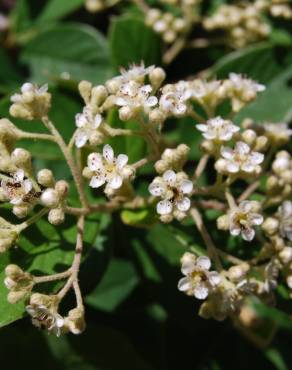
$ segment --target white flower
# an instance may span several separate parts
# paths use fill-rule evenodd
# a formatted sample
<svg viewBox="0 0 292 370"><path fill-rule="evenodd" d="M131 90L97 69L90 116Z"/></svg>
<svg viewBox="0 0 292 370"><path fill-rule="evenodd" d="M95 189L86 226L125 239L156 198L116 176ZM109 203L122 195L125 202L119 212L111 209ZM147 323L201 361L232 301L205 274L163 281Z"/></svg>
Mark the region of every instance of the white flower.
<svg viewBox="0 0 292 370"><path fill-rule="evenodd" d="M187 103L191 97L191 91L188 83L184 81L181 81L176 84L172 85L166 85L162 90L162 94L159 103L161 110L168 114L172 114L175 116L180 116L184 115L187 111Z"/></svg>
<svg viewBox="0 0 292 370"><path fill-rule="evenodd" d="M263 153L255 152L251 151L251 148L245 143L240 141L236 143L234 150L228 147L221 147L221 154L222 158L217 161L215 165L216 169L220 172L235 173L243 172L248 173L256 173L260 172L259 164L263 163L264 157Z"/></svg>
<svg viewBox="0 0 292 370"><path fill-rule="evenodd" d="M289 129L289 127L287 123L265 123L264 122L263 127L265 131L265 135L275 144L278 145L282 145L288 142L290 137L291 135L292 137L292 129Z"/></svg>
<svg viewBox="0 0 292 370"><path fill-rule="evenodd" d="M208 140L223 141L227 141L231 140L234 134L235 133L239 131L239 127L235 125L229 120L225 120L220 117L215 117L217 118L210 119L205 123L207 124L202 124L196 125L196 127L199 131L203 132L203 137Z"/></svg>
<svg viewBox="0 0 292 370"><path fill-rule="evenodd" d="M260 225L263 223L263 217L259 214L254 211L258 208L257 202L249 201L244 201L239 204L239 206L230 210L228 214L229 222L229 228L231 235L236 236L241 235L244 240L249 241L253 240L255 235L255 231L252 227Z"/></svg>
<svg viewBox="0 0 292 370"><path fill-rule="evenodd" d="M235 112L237 112L247 103L255 99L258 92L261 92L265 90L265 86L254 81L250 79L246 78L239 74L233 73L229 73L229 79L225 83L225 87L226 85L228 92L229 90L229 95L232 101L232 107Z"/></svg>
<svg viewBox="0 0 292 370"><path fill-rule="evenodd" d="M115 104L121 107L128 107L133 113L143 110L147 113L151 107L157 106L158 100L155 96L151 95L152 89L151 85L147 85L141 86L135 81L131 81L121 85L116 95Z"/></svg>
<svg viewBox="0 0 292 370"><path fill-rule="evenodd" d="M134 64L130 65L128 69L121 68L120 73L121 71L121 76L116 77L119 78L124 82L135 81L141 83L143 83L145 77L151 73L155 67L154 65L148 66L150 67L145 67L144 61L139 64L141 65L136 65Z"/></svg>
<svg viewBox="0 0 292 370"><path fill-rule="evenodd" d="M103 120L101 115L100 114L96 114L94 115L89 107L84 107L83 112L84 113L80 113L75 116L76 125L78 128L75 135L75 143L78 148L80 148L84 146L89 139L90 142L90 138L96 131L100 126Z"/></svg>
<svg viewBox="0 0 292 370"><path fill-rule="evenodd" d="M26 309L27 313L32 317L32 323L38 328L43 328L47 329L49 333L52 333L59 337L62 333L62 329L64 326L64 318L54 310L49 308L44 305L39 305L33 304L27 306Z"/></svg>
<svg viewBox="0 0 292 370"><path fill-rule="evenodd" d="M13 176L13 180L1 180L1 188L2 186L4 196L9 200L11 204L15 205L19 205L24 202L29 202L33 199L33 195L30 196L30 194L33 189L32 183L29 179L24 179L25 175L23 170L19 169Z"/></svg>
<svg viewBox="0 0 292 370"><path fill-rule="evenodd" d="M194 295L198 299L202 300L206 299L209 294L214 291L221 281L221 277L219 273L215 271L209 271L211 267L211 262L208 256L201 256L197 258L193 255L189 253L185 253L182 259L182 267L181 271L186 276L179 280L178 287L179 291L185 292L189 295Z"/></svg>
<svg viewBox="0 0 292 370"><path fill-rule="evenodd" d="M128 156L124 154L119 154L116 159L114 156L114 152L111 146L107 144L103 148L103 154L97 153L91 153L88 157L88 167L91 172L92 170L92 176L89 185L94 188L97 188L107 183L107 187L115 190L120 188L123 184L123 180L132 176L133 175L133 171L131 167L127 165L128 160Z"/></svg>
<svg viewBox="0 0 292 370"><path fill-rule="evenodd" d="M163 215L171 214L175 210L183 213L189 210L191 203L189 196L191 195L193 188L193 183L189 180L187 178L185 174L183 175L176 174L173 170L167 170L162 177L156 177L150 185L149 187L149 191L153 196L163 198L157 205L157 210L158 214Z"/></svg>
<svg viewBox="0 0 292 370"><path fill-rule="evenodd" d="M287 200L283 202L278 211L279 212L280 224L280 233L282 237L287 239L292 242L292 202Z"/></svg>
<svg viewBox="0 0 292 370"><path fill-rule="evenodd" d="M39 88L38 86L28 82L26 83L24 83L21 88L21 94L15 94L11 96L10 100L14 103L26 103L25 99L25 95L26 93L30 93L36 96L40 96L48 92L48 84L46 84L42 86Z"/></svg>

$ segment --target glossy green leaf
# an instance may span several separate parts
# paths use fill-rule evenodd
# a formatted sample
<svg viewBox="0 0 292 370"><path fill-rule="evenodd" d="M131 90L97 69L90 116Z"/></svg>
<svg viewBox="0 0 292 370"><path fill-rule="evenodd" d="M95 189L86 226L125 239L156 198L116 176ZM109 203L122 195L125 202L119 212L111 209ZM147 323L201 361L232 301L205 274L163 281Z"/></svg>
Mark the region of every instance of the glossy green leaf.
<svg viewBox="0 0 292 370"><path fill-rule="evenodd" d="M112 63L117 71L120 67L126 67L132 63L139 63L144 60L146 66L154 64L159 64L161 56L161 49L160 45L161 43L159 38L150 28L146 27L142 19L131 16L122 16L112 20L109 36L110 47L112 58Z"/></svg>
<svg viewBox="0 0 292 370"><path fill-rule="evenodd" d="M40 83L48 81L58 81L64 79L76 83L83 79L92 81L94 83L102 83L111 76L111 69L110 69L108 45L104 37L96 30L88 26L80 24L66 24L59 25L44 31L39 34L24 47L21 57L22 61L29 65L34 80ZM57 41L62 39L62 43Z"/></svg>

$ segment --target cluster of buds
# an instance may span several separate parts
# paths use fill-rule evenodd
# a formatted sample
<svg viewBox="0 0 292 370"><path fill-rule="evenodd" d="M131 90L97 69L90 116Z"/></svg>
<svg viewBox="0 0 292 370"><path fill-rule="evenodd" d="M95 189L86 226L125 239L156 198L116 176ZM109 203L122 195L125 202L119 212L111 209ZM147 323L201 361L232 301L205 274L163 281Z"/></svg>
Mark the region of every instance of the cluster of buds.
<svg viewBox="0 0 292 370"><path fill-rule="evenodd" d="M266 12L269 12L272 17L279 18L283 18L288 20L292 18L292 11L291 2L288 0L257 0L256 3L257 7Z"/></svg>
<svg viewBox="0 0 292 370"><path fill-rule="evenodd" d="M159 9L155 8L150 8L146 14L145 23L152 28L155 32L159 34L166 43L172 43L176 40L178 36L186 31L187 25L187 21L182 17L175 17L172 13L168 12L163 12Z"/></svg>
<svg viewBox="0 0 292 370"><path fill-rule="evenodd" d="M31 291L34 285L33 276L28 273L23 271L19 266L13 264L9 264L11 265L6 266L5 271L6 279L5 277L4 283L9 291L7 299L9 303L14 304L21 300L31 293Z"/></svg>
<svg viewBox="0 0 292 370"><path fill-rule="evenodd" d="M79 334L83 332L85 328L84 313L84 309L77 307L69 311L66 317L61 316L58 312L58 309L60 301L58 296L54 295L48 295L36 293L31 295L29 304L26 308L27 312L32 318L32 322L37 328L41 328L45 329L49 332L59 336L70 331L74 334Z"/></svg>
<svg viewBox="0 0 292 370"><path fill-rule="evenodd" d="M272 174L268 177L267 182L267 192L271 197L271 195L275 196L279 195L282 197L287 197L291 196L292 192L292 157L288 152L283 150L278 152L277 153L271 167L272 167Z"/></svg>
<svg viewBox="0 0 292 370"><path fill-rule="evenodd" d="M190 149L187 145L183 144L181 144L176 147L178 148L171 149L169 148L165 149L161 156L161 159L156 162L154 166L157 173L162 174L168 170L172 169L176 171L181 171L183 167L187 160Z"/></svg>
<svg viewBox="0 0 292 370"><path fill-rule="evenodd" d="M224 4L219 6L213 15L203 20L203 25L207 31L211 31L221 29L226 33L228 43L235 48L240 48L250 43L258 41L267 38L271 31L269 24L263 19L263 16L256 4L252 4L247 2L248 3L242 3L238 5L230 5Z"/></svg>
<svg viewBox="0 0 292 370"><path fill-rule="evenodd" d="M42 192L40 198L40 203L45 207L49 208L50 210L48 214L48 220L51 224L56 225L63 223L65 219L65 215L64 208L66 204L65 200L68 193L69 185L66 181L60 180L55 182L53 175L51 171L47 169L44 169L38 172L37 177L38 183L45 188Z"/></svg>
<svg viewBox="0 0 292 370"><path fill-rule="evenodd" d="M51 94L47 92L49 86L45 85L39 88L39 87L31 83L26 83L22 85L20 95L19 93L12 95L11 100L12 104L10 108L10 115L16 118L21 118L27 120L40 119L44 117L48 114L51 104Z"/></svg>

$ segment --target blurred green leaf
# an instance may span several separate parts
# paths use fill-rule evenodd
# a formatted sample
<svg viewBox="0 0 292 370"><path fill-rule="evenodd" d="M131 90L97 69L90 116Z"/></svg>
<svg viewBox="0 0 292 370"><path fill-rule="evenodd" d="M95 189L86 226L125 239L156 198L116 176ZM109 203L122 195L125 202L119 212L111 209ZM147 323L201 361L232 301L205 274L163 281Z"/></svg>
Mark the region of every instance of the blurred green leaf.
<svg viewBox="0 0 292 370"><path fill-rule="evenodd" d="M39 83L43 83L51 80L56 81L64 79L76 83L83 79L88 80L94 83L102 83L111 76L108 46L105 38L96 30L83 24L68 24L58 25L40 33L24 47L21 56L21 60L29 65L32 75L32 79Z"/></svg>
<svg viewBox="0 0 292 370"><path fill-rule="evenodd" d="M110 263L106 272L103 277L101 281L93 292L86 297L86 303L95 308L109 312L114 311L130 294L136 286L138 282L138 278L136 273L132 264L128 261L113 259Z"/></svg>
<svg viewBox="0 0 292 370"><path fill-rule="evenodd" d="M157 222L157 218L155 210L152 208L145 208L141 209L137 209L133 210L130 209L126 209L121 212L121 218L124 223L131 226L138 227L149 227L153 225Z"/></svg>
<svg viewBox="0 0 292 370"><path fill-rule="evenodd" d="M54 21L58 20L76 10L81 7L84 3L84 0L51 0L49 1L48 1L45 7L40 15L37 20L37 22L43 22Z"/></svg>
<svg viewBox="0 0 292 370"><path fill-rule="evenodd" d="M216 63L212 68L212 74L219 78L226 78L230 72L241 73L246 74L248 78L251 78L262 83L267 83L272 80L283 71L283 69L291 64L292 58L292 51L288 49L275 48L273 44L266 42L259 44L249 46L243 49L238 50L231 53L227 54Z"/></svg>
<svg viewBox="0 0 292 370"><path fill-rule="evenodd" d="M112 22L109 33L109 40L112 58L112 63L116 71L121 67L126 67L132 63L140 63L142 60L148 66L154 64L159 64L161 59L161 42L158 36L150 28L146 27L143 20L132 16L122 16L112 20Z"/></svg>
<svg viewBox="0 0 292 370"><path fill-rule="evenodd" d="M0 290L2 298L0 304L0 326L6 325L22 317L24 312L24 304L20 303L15 305L10 305L6 300L6 296L8 292L3 283L4 278L4 270L7 264L12 263L19 264L24 270L38 274L50 274L63 271L71 265L74 254L76 238L76 221L74 217L67 216L66 222L60 227L55 227L50 224L44 219L40 220L22 233L18 244L18 248L1 255L0 260ZM87 220L85 227L85 234L84 238L85 250L89 250L91 246L95 241L99 232L99 215Z"/></svg>

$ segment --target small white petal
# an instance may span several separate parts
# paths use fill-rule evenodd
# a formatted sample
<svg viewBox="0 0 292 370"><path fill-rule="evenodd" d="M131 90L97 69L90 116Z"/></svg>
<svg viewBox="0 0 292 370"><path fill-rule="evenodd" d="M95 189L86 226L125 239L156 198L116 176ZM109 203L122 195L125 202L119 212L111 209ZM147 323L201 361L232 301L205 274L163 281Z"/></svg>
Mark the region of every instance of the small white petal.
<svg viewBox="0 0 292 370"><path fill-rule="evenodd" d="M168 184L173 185L175 183L176 179L176 175L174 171L172 170L167 170L163 175L163 180L167 182Z"/></svg>
<svg viewBox="0 0 292 370"><path fill-rule="evenodd" d="M18 170L17 170L13 177L14 181L17 182L22 182L24 178L24 170L20 169Z"/></svg>
<svg viewBox="0 0 292 370"><path fill-rule="evenodd" d="M230 228L230 234L234 236L236 236L240 235L241 231L242 230L238 227L234 225L231 225Z"/></svg>
<svg viewBox="0 0 292 370"><path fill-rule="evenodd" d="M211 262L209 257L205 256L202 256L198 257L195 263L200 269L205 270L209 270L211 266Z"/></svg>
<svg viewBox="0 0 292 370"><path fill-rule="evenodd" d="M182 212L187 212L185 211L189 210L190 206L191 206L191 202L189 198L185 197L181 200L176 202L176 206L178 210Z"/></svg>
<svg viewBox="0 0 292 370"><path fill-rule="evenodd" d="M205 285L201 283L199 285L198 283L194 289L194 296L198 299L202 300L206 298L207 298L209 291L206 285Z"/></svg>
<svg viewBox="0 0 292 370"><path fill-rule="evenodd" d="M153 106L157 105L158 101L157 97L153 96L150 97L146 100L145 105L149 107L153 107Z"/></svg>
<svg viewBox="0 0 292 370"><path fill-rule="evenodd" d="M75 118L76 126L80 128L84 126L88 123L86 116L83 114L79 114L81 113L77 114L76 114Z"/></svg>
<svg viewBox="0 0 292 370"><path fill-rule="evenodd" d="M187 262L183 262L182 265L181 270L184 275L187 275L191 273L195 270L195 265L194 261L185 261Z"/></svg>
<svg viewBox="0 0 292 370"><path fill-rule="evenodd" d="M250 220L253 225L257 225L257 226L262 224L263 222L263 216L259 214L253 214L250 216Z"/></svg>
<svg viewBox="0 0 292 370"><path fill-rule="evenodd" d="M102 171L103 169L103 165L101 157L99 153L92 153L88 156L88 160L87 162L88 166L91 171Z"/></svg>
<svg viewBox="0 0 292 370"><path fill-rule="evenodd" d="M183 180L180 185L179 189L182 193L187 194L191 193L193 189L193 185L192 181L188 180Z"/></svg>
<svg viewBox="0 0 292 370"><path fill-rule="evenodd" d="M152 182L149 186L149 188L148 189L151 194L156 197L163 195L165 192L165 187L164 187L159 183Z"/></svg>
<svg viewBox="0 0 292 370"><path fill-rule="evenodd" d="M98 128L102 122L102 116L99 114L97 114L94 119L93 128Z"/></svg>
<svg viewBox="0 0 292 370"><path fill-rule="evenodd" d="M119 175L115 175L114 177L109 180L111 181L108 181L108 185L113 189L117 189L121 187L123 181L121 176Z"/></svg>
<svg viewBox="0 0 292 370"><path fill-rule="evenodd" d="M199 124L197 125L196 126L196 127L199 131L204 132L206 132L208 130L208 126L204 124Z"/></svg>
<svg viewBox="0 0 292 370"><path fill-rule="evenodd" d="M170 214L172 211L172 203L170 201L166 200L158 202L157 207L156 206L158 214L163 215Z"/></svg>
<svg viewBox="0 0 292 370"><path fill-rule="evenodd" d="M121 169L127 164L128 160L128 156L124 154L119 154L117 158L117 166L120 170Z"/></svg>
<svg viewBox="0 0 292 370"><path fill-rule="evenodd" d="M258 164L262 163L264 159L264 155L261 153L257 152L253 152L251 153L251 157L250 159L253 164Z"/></svg>
<svg viewBox="0 0 292 370"><path fill-rule="evenodd" d="M237 152L242 155L245 155L249 153L250 152L250 148L246 143L239 141L238 143L237 141L235 148L236 152Z"/></svg>
<svg viewBox="0 0 292 370"><path fill-rule="evenodd" d="M178 283L178 288L179 290L184 292L190 290L192 287L190 279L187 277L183 277L185 278L180 279Z"/></svg>
<svg viewBox="0 0 292 370"><path fill-rule="evenodd" d="M241 170L245 172L250 173L254 171L255 169L255 165L249 162L246 162L241 165Z"/></svg>
<svg viewBox="0 0 292 370"><path fill-rule="evenodd" d="M86 143L88 139L88 138L87 134L83 131L81 131L76 134L75 143L76 147L79 148L83 147Z"/></svg>
<svg viewBox="0 0 292 370"><path fill-rule="evenodd" d="M114 158L114 152L112 148L109 144L106 144L103 148L103 157L105 158L107 162L112 163Z"/></svg>
<svg viewBox="0 0 292 370"><path fill-rule="evenodd" d="M233 173L237 173L239 170L240 169L238 164L234 162L227 162L226 164L226 168L228 172Z"/></svg>
<svg viewBox="0 0 292 370"><path fill-rule="evenodd" d="M115 100L115 104L119 106L124 106L128 105L128 103L126 99L119 97L118 96Z"/></svg>
<svg viewBox="0 0 292 370"><path fill-rule="evenodd" d="M32 185L31 181L27 179L26 180L25 179L23 183L24 189L26 194L30 192L31 191L33 186Z"/></svg>
<svg viewBox="0 0 292 370"><path fill-rule="evenodd" d="M233 150L231 148L227 147L221 147L221 151L220 149L222 157L226 159L232 159L234 154Z"/></svg>
<svg viewBox="0 0 292 370"><path fill-rule="evenodd" d="M247 241L249 241L253 240L254 236L255 236L255 232L254 229L250 228L249 228L242 230L242 238Z"/></svg>
<svg viewBox="0 0 292 370"><path fill-rule="evenodd" d="M217 286L221 281L221 277L219 273L215 271L211 271L208 275L208 279L209 281L212 286Z"/></svg>
<svg viewBox="0 0 292 370"><path fill-rule="evenodd" d="M89 186L93 188L97 188L101 186L105 183L105 177L101 175L102 176L93 176L90 181Z"/></svg>

